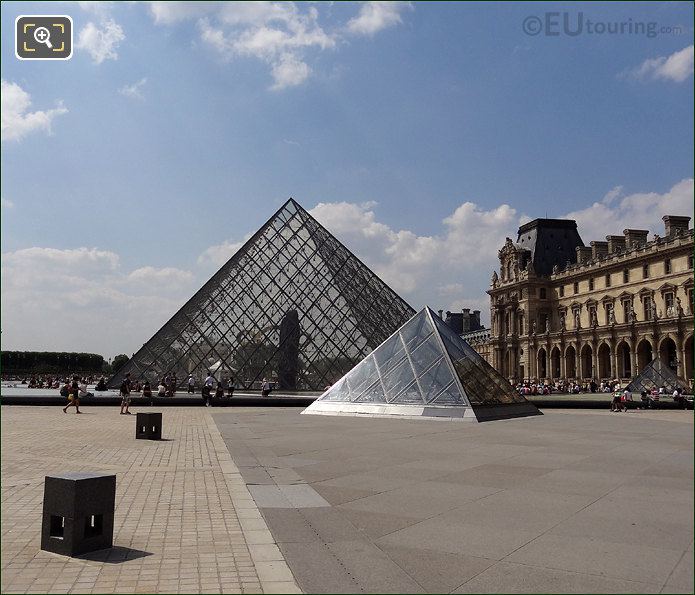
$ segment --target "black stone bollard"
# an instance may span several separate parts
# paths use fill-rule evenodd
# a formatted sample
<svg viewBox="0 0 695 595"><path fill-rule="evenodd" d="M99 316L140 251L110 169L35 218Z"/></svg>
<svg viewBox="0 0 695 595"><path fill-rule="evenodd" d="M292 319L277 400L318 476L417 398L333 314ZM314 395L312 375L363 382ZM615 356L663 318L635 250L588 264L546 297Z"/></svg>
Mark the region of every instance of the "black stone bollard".
<svg viewBox="0 0 695 595"><path fill-rule="evenodd" d="M111 474L78 472L45 477L41 545L41 549L55 553L70 556L112 547L113 537L116 476Z"/></svg>
<svg viewBox="0 0 695 595"><path fill-rule="evenodd" d="M162 413L137 413L136 422L136 439L161 440L162 424Z"/></svg>

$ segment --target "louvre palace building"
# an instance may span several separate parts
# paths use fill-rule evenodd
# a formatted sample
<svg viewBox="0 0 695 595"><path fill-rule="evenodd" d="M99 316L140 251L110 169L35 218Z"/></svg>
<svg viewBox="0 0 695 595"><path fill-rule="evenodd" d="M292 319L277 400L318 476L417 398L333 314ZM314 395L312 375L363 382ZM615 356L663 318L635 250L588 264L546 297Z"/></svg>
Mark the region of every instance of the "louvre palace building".
<svg viewBox="0 0 695 595"><path fill-rule="evenodd" d="M663 217L664 234L648 238L647 230L625 229L621 235L609 235L603 240L594 240L585 245L573 220L537 219L520 226L516 243L508 238L499 252L500 270L493 273L490 286L491 328L489 335L470 342L509 381L604 380L618 378L625 382L639 373L653 359L658 358L692 386L693 370L693 230L689 228L690 217L667 215Z"/></svg>

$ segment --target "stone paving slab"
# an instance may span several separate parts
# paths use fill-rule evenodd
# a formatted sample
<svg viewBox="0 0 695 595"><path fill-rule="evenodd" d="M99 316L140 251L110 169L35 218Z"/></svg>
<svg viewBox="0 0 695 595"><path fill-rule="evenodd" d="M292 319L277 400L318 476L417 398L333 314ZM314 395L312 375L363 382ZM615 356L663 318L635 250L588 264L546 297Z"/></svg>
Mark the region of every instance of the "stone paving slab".
<svg viewBox="0 0 695 595"><path fill-rule="evenodd" d="M688 411L633 411L617 414L608 411L546 410L544 416L474 424L443 424L426 420L370 419L302 416L294 409L263 410L250 408L212 414L232 455L244 457L238 468L249 484L262 477L263 484L249 486L252 492L281 487L280 477L296 477L318 493L330 506L283 508L259 497L259 509L299 585L307 592L338 593L371 592L489 593L506 592L584 593L693 593L693 413Z"/></svg>
<svg viewBox="0 0 695 595"><path fill-rule="evenodd" d="M64 414L56 407L2 407L2 537L0 590L4 593L40 592L45 593L220 593L301 593L209 414L205 408L168 408L163 412L163 441L135 440L135 416L120 416L117 410L83 408L83 415ZM68 471L97 471L117 474L114 548L71 559L39 550L44 475Z"/></svg>

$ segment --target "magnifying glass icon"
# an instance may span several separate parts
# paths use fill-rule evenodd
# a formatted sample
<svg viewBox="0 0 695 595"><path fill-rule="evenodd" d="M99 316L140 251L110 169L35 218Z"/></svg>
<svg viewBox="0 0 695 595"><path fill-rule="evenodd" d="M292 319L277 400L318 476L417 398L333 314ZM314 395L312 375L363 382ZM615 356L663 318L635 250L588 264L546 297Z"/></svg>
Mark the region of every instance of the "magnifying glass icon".
<svg viewBox="0 0 695 595"><path fill-rule="evenodd" d="M44 44L49 48L53 47L50 41L50 31L45 27L37 27L34 31L33 35L36 42Z"/></svg>

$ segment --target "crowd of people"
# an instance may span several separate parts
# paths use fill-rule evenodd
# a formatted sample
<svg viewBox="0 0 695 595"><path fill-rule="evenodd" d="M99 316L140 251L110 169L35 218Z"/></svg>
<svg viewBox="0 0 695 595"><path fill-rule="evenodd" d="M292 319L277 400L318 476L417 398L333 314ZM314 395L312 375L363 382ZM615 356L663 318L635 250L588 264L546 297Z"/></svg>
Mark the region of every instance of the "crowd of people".
<svg viewBox="0 0 695 595"><path fill-rule="evenodd" d="M530 382L518 383L516 388L519 393L524 396L548 395L556 393L565 394L598 393L612 393L621 388L621 384L619 380L613 380L597 382L593 379L581 381L575 380L566 380L538 382Z"/></svg>

